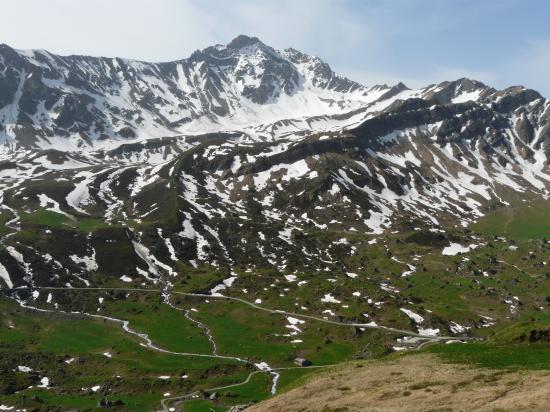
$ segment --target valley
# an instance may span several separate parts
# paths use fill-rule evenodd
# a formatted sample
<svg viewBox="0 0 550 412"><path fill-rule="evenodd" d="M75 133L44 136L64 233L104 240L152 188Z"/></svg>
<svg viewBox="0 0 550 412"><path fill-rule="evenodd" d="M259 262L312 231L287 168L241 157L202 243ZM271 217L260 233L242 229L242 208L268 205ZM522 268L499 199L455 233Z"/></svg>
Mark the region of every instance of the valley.
<svg viewBox="0 0 550 412"><path fill-rule="evenodd" d="M277 410L289 395L296 410L313 395L330 411L361 405L360 388L339 380L352 380L356 369L377 371L388 388L396 368L409 371L394 392L376 390L370 399L381 407L406 407L408 397L424 405L426 392L464 395L465 381L480 381L480 406L494 395L491 376L509 376L509 381L546 382L549 365L550 245L550 102L536 91L517 86L501 90L465 78L412 90L403 84L364 86L336 74L324 61L291 49L275 50L254 37L240 36L228 44L209 47L177 62L159 63L80 56L57 56L45 51L23 51L0 46L0 410L155 410L174 411ZM415 367L429 372L438 366L446 373L437 383L414 382ZM336 375L338 392L317 393L315 384ZM494 407L512 408L520 404L511 401ZM372 377L360 376L369 386Z"/></svg>
<svg viewBox="0 0 550 412"><path fill-rule="evenodd" d="M455 257L444 257L441 248L404 242L430 236L414 231L409 234L390 234L375 238L397 253L388 258L385 247L377 251L366 242L371 259L376 259L376 267L389 267L391 289L384 290L377 281L351 277L340 274L335 282L318 280L311 288L297 285L298 280L281 282L271 291L264 291L262 276L238 274L230 293L222 296L200 293L192 285L175 283L168 289L116 287L48 288L17 289L18 296L34 291L25 304L40 310L25 309L3 300L3 335L10 344L3 348L5 362L22 363L33 372L14 372L20 385L27 385L47 374L52 387L27 389L8 399L37 407L57 406L95 408L102 399L122 402L126 408L147 410L185 406L186 410L203 410L213 403L208 398L214 391L217 397L213 404L221 408L258 401L270 396L277 375L277 390L281 391L303 376L310 376L318 368L348 360L377 358L391 352L416 349L468 362L491 364L488 351L483 349L481 358L475 353L446 350L456 345L474 347L487 339L511 345L514 354L503 358L516 367L548 368L548 346L521 341L522 334L538 327L543 331L548 321L543 299L549 293L544 266L537 264L550 256L549 248L538 239L499 240ZM423 258L412 262L427 268L403 279L401 271L406 268L413 248ZM502 259L497 273L482 275L484 267L493 269L488 251ZM455 273L439 274L437 284L432 277L449 260L454 260ZM293 361L298 356L312 361L313 367L296 367ZM533 245L543 246L536 259L521 259L535 249ZM31 342L19 341L26 329L33 338ZM139 386L132 382L136 373L141 376ZM495 352L495 362L502 362L503 355ZM121 322L109 318L129 321L123 329ZM421 340L410 339L418 334L424 335ZM424 346L428 342L442 342L434 346ZM355 317L358 311L366 312L361 318ZM238 384L226 389L211 389ZM334 298L323 302L327 294ZM458 343L444 345L445 340ZM206 402L202 390L207 390Z"/></svg>

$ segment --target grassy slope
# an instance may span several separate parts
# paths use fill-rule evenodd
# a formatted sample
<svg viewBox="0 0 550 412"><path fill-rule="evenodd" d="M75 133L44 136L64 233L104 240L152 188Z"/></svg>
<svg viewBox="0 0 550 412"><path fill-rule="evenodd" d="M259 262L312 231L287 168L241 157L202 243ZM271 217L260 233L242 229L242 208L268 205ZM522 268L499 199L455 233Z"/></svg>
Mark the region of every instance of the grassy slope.
<svg viewBox="0 0 550 412"><path fill-rule="evenodd" d="M436 323L439 317L467 324L478 319L480 313L492 316L500 324L527 331L535 318L542 329L549 321L535 308L542 305L541 297L550 295L545 269L533 265L546 256L537 239L545 235L548 210L542 206L525 212L520 209L498 211L479 222L474 229L489 236L504 234L514 239L518 250L511 250L506 242L495 241L470 253L468 257L472 265L482 270L498 269L497 276L483 277L471 275L461 256L445 257L440 254L441 246L434 247L406 239L414 234L385 235L382 242L367 247L364 237L353 234L345 234L358 247L354 257L343 257L353 272L353 265L366 267L360 274L360 284L337 270L330 275L338 281L329 284L318 273L304 271L298 277L308 281L307 287L296 287L288 282L276 280L282 275L266 270L240 275L231 292L249 300L261 298L266 306L294 311L306 304L305 313L318 313L328 306L345 317L367 312L382 324L410 329L415 327L398 308L406 305ZM43 316L15 311L8 303L2 302L3 319L16 319L18 326L12 330L4 322L0 331L5 363L27 362L30 358L67 393L62 394L55 390L26 390L9 398L34 405L29 399L37 391L45 404L92 408L103 394L83 394L81 389L104 381L117 388L112 396L137 409L157 406L162 392L183 393L196 387L211 387L221 383L243 381L248 371L223 362L156 354L143 348L113 325L83 319L71 320L48 317L45 325ZM291 338L280 336L289 332L284 317L251 310L240 304L216 301L212 304L183 301L181 307L198 309L192 316L208 324L218 343L219 352L268 362L273 366L289 366L296 355L306 357L318 364L338 363L365 352L370 356L379 356L391 341L388 336L374 333L357 336L352 328L331 327L311 321L299 326L304 330L297 338L304 341L300 344L289 344ZM124 301L105 300L100 313L128 319L136 330L149 334L155 342L171 350L205 353L210 352L210 345L203 332L175 310L161 304L159 298L144 299L132 296ZM520 345L512 338L520 335L507 329L483 328L474 331L482 336L493 336L492 343L436 346L425 349L449 361L493 367L548 367L548 349L543 346ZM182 266L177 286L181 290L204 290L224 276L209 270L191 270ZM268 396L269 385L264 375L231 392L239 394L236 398L220 400L219 405L259 400ZM73 224L48 211L24 217L24 224L51 226ZM492 287L520 297L522 305L517 316L511 316L502 296L488 293ZM414 254L421 253L424 258L415 264L419 269L409 279L399 276L407 267L386 255L387 247L399 261L410 262ZM280 388L290 388L298 378L310 371L294 370L282 372ZM319 305L320 299L326 293L345 298L348 308L337 305ZM100 220L85 219L75 223L81 230L92 231L106 227ZM59 356L79 356L78 369L70 370L72 366L57 368ZM158 374L177 374L183 372L190 374L190 381L158 381ZM379 283L388 280L401 291L395 298L381 291ZM95 295L92 302L82 298L83 309L93 312L99 306ZM320 233L316 235L325 242L340 239L341 233ZM390 302L377 309L366 303L367 297ZM495 256L521 269L493 262ZM537 255L536 261L522 259L534 250ZM111 360L101 354L105 351L116 353ZM112 378L118 374L124 376L122 385ZM352 292L361 290L361 297L350 299ZM200 402L192 408L200 410L205 402ZM502 212L509 217L503 226ZM526 220L532 223L526 228L521 224ZM20 360L19 353L29 357Z"/></svg>
<svg viewBox="0 0 550 412"><path fill-rule="evenodd" d="M73 220L62 214L48 210L39 210L31 213L22 212L21 215L22 224L42 226L61 228L66 227L73 227L79 230L87 233L102 228L111 226L99 218L84 218Z"/></svg>
<svg viewBox="0 0 550 412"><path fill-rule="evenodd" d="M123 400L128 408L135 410L149 410L157 405L164 392L184 393L198 387L233 383L244 379L248 372L246 368L233 362L191 357L183 357L155 352L142 347L138 342L115 325L108 322L85 319L77 319L23 311L10 302L2 299L0 303L2 313L0 333L2 374L2 390L14 382L22 382L24 387L29 386L30 373L10 372L18 365L28 366L37 371L35 379L39 376L48 376L54 388L47 390L24 390L12 395L2 395L6 402L14 402L27 406L58 406L87 408L96 406L99 399L108 394L110 398ZM95 385L110 388L109 392L95 394L81 389ZM38 393L42 403L29 400ZM75 358L74 363L68 364L61 361L68 358ZM159 380L160 375L172 376L167 380ZM189 379L180 379L181 374L187 374ZM104 356L105 352L111 353L111 358Z"/></svg>
<svg viewBox="0 0 550 412"><path fill-rule="evenodd" d="M546 371L484 368L447 363L432 355L414 353L410 355L397 354L381 360L346 363L300 380L297 385L286 392L252 407L251 412L268 411L315 411L322 410L331 411L362 410L366 407L373 410L412 411L441 410L464 410L465 405L472 410L544 410L547 405L547 394L550 389L550 373Z"/></svg>
<svg viewBox="0 0 550 412"><path fill-rule="evenodd" d="M486 373L484 368L509 371L550 370L550 346L546 340L527 344L524 337L534 330L549 330L550 320L547 313L522 306L520 315L493 328L480 330L489 340L476 343L427 346L424 352L436 354L443 361L480 368L476 376L483 379L460 382L453 386L451 393L455 393L461 387L466 387L471 384L493 386L498 379L497 374ZM479 268L494 268L496 263L487 261L487 256L496 256L507 263L499 282L491 278L475 279L486 287L494 287L503 281L507 283L510 293L533 297L550 296L550 286L544 269L537 269L528 264L523 257L536 251L539 239L550 237L550 208L548 202L541 202L528 207L514 207L495 211L473 225L472 229L487 236L503 236L515 240L517 249L513 251L505 245L493 244L490 249L478 249L470 258ZM444 273L449 261L460 261L461 257L445 258L434 256L428 263L428 272L416 272L411 280L415 297L423 302L434 301L429 307L441 315L461 320L474 310L494 316L499 313L499 305L486 297L478 296L473 300L470 295L472 286L467 278L455 279L452 283L431 275L429 267L435 268L439 266ZM283 390L290 390L318 379L314 373L283 386ZM344 381L354 382L356 378L353 369L348 369ZM267 410L270 402L260 404L257 410ZM415 352L395 356L418 356ZM422 387L438 386L434 381ZM518 382L513 379L508 385L514 387ZM393 394L408 396L412 392L407 390L402 394ZM311 405L303 404L304 410L310 410ZM316 398L311 392L305 399ZM413 392L421 386L412 384ZM403 256L411 252L401 249ZM344 389L340 394L344 399L346 395ZM502 313L502 317L509 317L507 313ZM529 266L528 272L522 269ZM510 265L519 266L519 270ZM386 384L391 388L391 381Z"/></svg>
<svg viewBox="0 0 550 412"><path fill-rule="evenodd" d="M498 234L517 239L539 239L544 237L550 238L550 201L538 201L526 206L522 204L499 209L485 216L472 226L472 229L489 235Z"/></svg>

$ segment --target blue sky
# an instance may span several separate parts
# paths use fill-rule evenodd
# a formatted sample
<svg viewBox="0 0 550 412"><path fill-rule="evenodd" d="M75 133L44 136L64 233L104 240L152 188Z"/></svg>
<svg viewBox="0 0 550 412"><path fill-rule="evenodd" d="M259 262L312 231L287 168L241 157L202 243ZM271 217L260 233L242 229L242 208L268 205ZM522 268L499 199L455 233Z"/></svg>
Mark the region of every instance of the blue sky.
<svg viewBox="0 0 550 412"><path fill-rule="evenodd" d="M226 43L238 34L254 35L276 48L292 47L321 57L337 71L365 84L404 82L411 87L419 87L430 83L462 77L470 77L500 88L519 83L537 90L550 97L550 2L542 0L264 0L50 0L18 0L2 3L2 23L0 27L0 41L17 48L41 48L63 54L84 54L126 57L154 61L164 61L186 57L194 50L218 43Z"/></svg>

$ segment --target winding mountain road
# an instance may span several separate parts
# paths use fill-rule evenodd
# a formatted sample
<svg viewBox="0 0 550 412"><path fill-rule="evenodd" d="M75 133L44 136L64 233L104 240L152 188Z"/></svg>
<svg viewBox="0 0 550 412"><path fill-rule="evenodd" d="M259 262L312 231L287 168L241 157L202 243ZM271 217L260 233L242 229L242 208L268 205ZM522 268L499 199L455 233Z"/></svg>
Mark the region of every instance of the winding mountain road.
<svg viewBox="0 0 550 412"><path fill-rule="evenodd" d="M121 288L89 287L73 288L51 287L22 287L13 289L0 289L5 292L15 292L23 290L58 290L66 292L77 291L100 291L111 292L115 291L126 292L154 293L165 294L165 303L174 309L182 312L186 318L205 331L206 335L212 346L212 354L170 351L154 344L147 334L138 332L130 328L128 321L107 316L82 312L69 312L58 310L43 309L27 305L19 300L20 305L26 308L43 312L58 313L103 319L120 324L124 331L140 338L146 347L159 352L180 356L201 357L225 360L231 360L251 365L257 369L249 374L244 381L237 383L208 389L203 392L212 392L240 386L247 384L256 373L270 373L274 375L272 393L276 392L276 386L280 370L303 369L303 367L287 367L275 368L259 366L248 360L234 356L220 355L217 351L217 346L211 331L205 324L192 318L188 310L178 307L170 301L170 295L175 295L213 299L224 299L238 302L268 313L307 319L338 326L348 326L382 330L393 333L406 335L426 339L416 348L419 349L429 343L461 339L456 337L440 336L429 336L406 330L377 325L373 323L352 323L336 321L310 315L302 314L276 309L267 308L243 299L219 294L207 294L183 292L143 288ZM187 402L199 396L200 391L195 391L187 394L173 397L168 397L161 400L162 411L170 411L169 404L176 402ZM310 366L309 369L316 368L326 368L334 365L326 365Z"/></svg>
<svg viewBox="0 0 550 412"><path fill-rule="evenodd" d="M212 299L222 299L236 301L258 310L273 314L277 314L312 320L328 324L343 326L349 326L363 328L384 330L389 332L436 341L441 341L463 339L467 339L467 337L447 336L440 336L424 335L413 331L383 326L371 323L341 322L311 315L303 314L277 309L267 308L243 299L219 294L207 294L171 291L168 294L192 297L198 297ZM19 290L51 290L74 291L110 291L133 292L158 293L167 293L166 291L158 289L138 288L131 288L79 287L68 288L58 287L23 287L14 289L4 289L2 290L15 292Z"/></svg>

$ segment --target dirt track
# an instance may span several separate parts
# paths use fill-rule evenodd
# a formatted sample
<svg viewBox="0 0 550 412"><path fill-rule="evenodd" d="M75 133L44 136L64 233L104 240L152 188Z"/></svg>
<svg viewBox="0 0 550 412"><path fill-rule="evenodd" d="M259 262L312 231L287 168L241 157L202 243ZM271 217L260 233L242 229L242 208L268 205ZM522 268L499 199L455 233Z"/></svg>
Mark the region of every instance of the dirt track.
<svg viewBox="0 0 550 412"><path fill-rule="evenodd" d="M546 371L510 372L512 371L484 369L443 363L435 355L406 356L390 361L355 363L321 372L304 385L247 409L247 412L272 411L461 411L546 411L550 410L550 372Z"/></svg>

